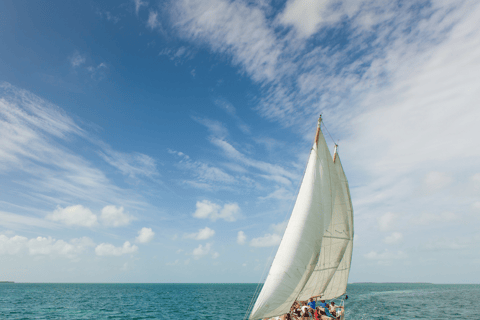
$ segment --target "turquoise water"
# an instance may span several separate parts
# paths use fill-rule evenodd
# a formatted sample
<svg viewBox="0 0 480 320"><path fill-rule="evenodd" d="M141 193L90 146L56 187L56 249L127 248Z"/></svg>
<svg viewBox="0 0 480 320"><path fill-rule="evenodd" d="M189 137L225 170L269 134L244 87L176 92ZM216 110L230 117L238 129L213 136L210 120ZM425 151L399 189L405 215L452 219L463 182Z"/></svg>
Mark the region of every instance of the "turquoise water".
<svg viewBox="0 0 480 320"><path fill-rule="evenodd" d="M0 287L0 319L186 319L242 319L257 285L253 284L26 284L20 283L16 284L2 283ZM346 320L374 319L465 319L480 320L480 285L389 284L350 284L348 288L349 298L346 302Z"/></svg>

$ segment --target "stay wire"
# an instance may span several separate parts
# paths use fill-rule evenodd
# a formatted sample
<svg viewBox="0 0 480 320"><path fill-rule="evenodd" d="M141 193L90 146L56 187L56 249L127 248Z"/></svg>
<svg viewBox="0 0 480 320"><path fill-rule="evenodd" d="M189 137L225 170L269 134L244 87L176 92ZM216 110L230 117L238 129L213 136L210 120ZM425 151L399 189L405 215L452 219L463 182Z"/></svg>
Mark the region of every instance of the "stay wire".
<svg viewBox="0 0 480 320"><path fill-rule="evenodd" d="M334 139L328 130L323 120L323 118L321 123L325 129L332 141L335 145L338 145L335 141Z"/></svg>

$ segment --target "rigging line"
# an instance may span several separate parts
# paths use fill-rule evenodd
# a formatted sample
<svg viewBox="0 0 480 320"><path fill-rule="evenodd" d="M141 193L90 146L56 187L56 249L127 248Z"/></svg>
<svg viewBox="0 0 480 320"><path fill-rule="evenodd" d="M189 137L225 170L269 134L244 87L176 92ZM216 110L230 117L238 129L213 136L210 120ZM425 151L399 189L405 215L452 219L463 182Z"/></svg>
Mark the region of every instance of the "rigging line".
<svg viewBox="0 0 480 320"><path fill-rule="evenodd" d="M323 118L321 124L323 124L323 125L329 136L335 145L337 145L337 144L328 130L323 120Z"/></svg>

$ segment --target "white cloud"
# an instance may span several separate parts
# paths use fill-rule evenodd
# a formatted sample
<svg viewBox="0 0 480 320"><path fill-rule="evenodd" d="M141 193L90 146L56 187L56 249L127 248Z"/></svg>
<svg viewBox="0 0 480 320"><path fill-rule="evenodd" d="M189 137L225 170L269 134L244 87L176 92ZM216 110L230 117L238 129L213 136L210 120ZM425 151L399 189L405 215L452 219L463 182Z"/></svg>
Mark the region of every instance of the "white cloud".
<svg viewBox="0 0 480 320"><path fill-rule="evenodd" d="M208 227L203 228L205 229L198 229L200 230L196 233L188 234L184 236L187 238L189 238L197 240L205 240L210 238L214 236L216 232Z"/></svg>
<svg viewBox="0 0 480 320"><path fill-rule="evenodd" d="M397 215L391 212L387 212L380 217L378 219L378 226L380 230L381 231L385 232L390 230L394 227L397 220Z"/></svg>
<svg viewBox="0 0 480 320"><path fill-rule="evenodd" d="M126 241L123 245L122 247L115 247L114 245L107 243L102 243L98 245L95 249L95 251L96 255L101 256L120 256L126 254L135 253L138 251L138 247L135 245L131 245L129 241Z"/></svg>
<svg viewBox="0 0 480 320"><path fill-rule="evenodd" d="M250 246L255 247L267 247L279 245L281 240L281 236L277 234L266 234L262 237L255 238L250 241Z"/></svg>
<svg viewBox="0 0 480 320"><path fill-rule="evenodd" d="M200 161L194 161L187 155L181 152L170 150L169 149L169 153L174 154L181 157L178 167L189 171L189 177L194 176L197 180L187 180L183 182L197 188L210 190L211 189L215 189L226 185L230 185L237 180L232 176L221 169Z"/></svg>
<svg viewBox="0 0 480 320"><path fill-rule="evenodd" d="M286 221L276 224L274 224L270 225L270 229L272 229L276 234L283 235L288 223L288 221Z"/></svg>
<svg viewBox="0 0 480 320"><path fill-rule="evenodd" d="M217 252L213 252L212 255L212 259L216 259L221 255Z"/></svg>
<svg viewBox="0 0 480 320"><path fill-rule="evenodd" d="M70 62L73 68L78 67L83 64L85 63L86 59L84 55L81 55L77 52L75 52L70 58Z"/></svg>
<svg viewBox="0 0 480 320"><path fill-rule="evenodd" d="M158 14L158 12L150 11L149 13L149 17L147 22L147 26L152 30L156 29L157 28L161 28L161 25L157 18Z"/></svg>
<svg viewBox="0 0 480 320"><path fill-rule="evenodd" d="M105 153L101 152L99 153L106 162L120 170L123 174L128 176L132 178L136 178L138 176L143 176L150 177L158 175L158 172L156 166L156 161L148 155L137 153L128 154L115 151L111 149L107 147L103 149Z"/></svg>
<svg viewBox="0 0 480 320"><path fill-rule="evenodd" d="M426 173L424 180L424 187L426 188L427 192L432 192L443 189L444 188L451 184L452 180L452 178L446 173L434 171L433 171Z"/></svg>
<svg viewBox="0 0 480 320"><path fill-rule="evenodd" d="M155 233L151 230L153 229L144 227L137 233L139 234L136 238L136 242L141 243L147 243L153 240Z"/></svg>
<svg viewBox="0 0 480 320"><path fill-rule="evenodd" d="M289 25L293 25L296 29L299 35L304 37L308 37L317 31L320 23L325 15L326 7L330 4L331 0L289 0L287 3L283 12L280 17L281 24Z"/></svg>
<svg viewBox="0 0 480 320"><path fill-rule="evenodd" d="M0 235L0 254L4 254L15 255L25 248L28 241L29 240L25 237L16 235L10 238L5 235Z"/></svg>
<svg viewBox="0 0 480 320"><path fill-rule="evenodd" d="M389 244L397 244L401 242L402 242L403 238L403 234L399 232L393 232L392 234L386 237L385 236L384 243Z"/></svg>
<svg viewBox="0 0 480 320"><path fill-rule="evenodd" d="M217 137L222 138L226 137L228 134L228 132L224 125L221 122L203 117L204 118L196 117L192 117L192 119L201 124L205 126L212 135Z"/></svg>
<svg viewBox="0 0 480 320"><path fill-rule="evenodd" d="M249 245L253 247L266 247L275 246L281 243L282 235L283 235L289 221L285 221L277 224L271 224L268 228L274 232L272 233L267 233L262 237L255 238L251 240Z"/></svg>
<svg viewBox="0 0 480 320"><path fill-rule="evenodd" d="M283 50L276 42L276 38L273 31L268 27L268 23L261 9L243 2L234 2L223 0L204 1L200 0L183 0L175 1L175 5L171 12L171 19L183 36L207 43L216 52L232 54L233 63L242 67L256 80L274 80L276 73L277 60Z"/></svg>
<svg viewBox="0 0 480 320"><path fill-rule="evenodd" d="M36 227L47 228L52 229L56 227L56 224L36 217L16 214L7 212L0 211L0 225L4 227L15 229L27 227Z"/></svg>
<svg viewBox="0 0 480 320"><path fill-rule="evenodd" d="M47 215L46 218L53 221L57 221L67 225L75 225L87 227L91 227L97 225L97 216L91 212L91 210L80 205L74 205L63 208L59 206L57 208L53 213Z"/></svg>
<svg viewBox="0 0 480 320"><path fill-rule="evenodd" d="M424 212L412 218L411 222L415 225L428 225L430 226L434 224L443 223L449 223L456 220L458 218L457 215L451 212L444 212L437 214L426 212Z"/></svg>
<svg viewBox="0 0 480 320"><path fill-rule="evenodd" d="M212 245L211 243L207 243L205 246L200 244L197 248L194 249L192 253L194 257L194 259L199 259L204 256L209 254L211 250Z"/></svg>
<svg viewBox="0 0 480 320"><path fill-rule="evenodd" d="M264 197L259 197L260 200L264 200L273 199L277 200L290 201L293 199L294 199L294 195L289 191L284 188L279 188ZM290 185L290 182L291 181L287 180L289 183Z"/></svg>
<svg viewBox="0 0 480 320"><path fill-rule="evenodd" d="M128 225L134 218L128 214L124 212L123 206L117 207L113 205L108 205L103 208L101 214L100 219L104 225L116 227Z"/></svg>
<svg viewBox="0 0 480 320"><path fill-rule="evenodd" d="M386 261L399 260L403 260L407 258L407 255L403 252L401 251L393 252L386 250L382 251L384 252L380 252L372 251L364 255L364 257L371 260Z"/></svg>
<svg viewBox="0 0 480 320"><path fill-rule="evenodd" d="M223 208L219 205L211 202L207 200L197 201L196 206L196 210L193 216L200 219L210 219L211 221L215 221L218 219L223 219L230 222L236 221L240 215L240 208L237 203L224 204Z"/></svg>
<svg viewBox="0 0 480 320"><path fill-rule="evenodd" d="M79 203L103 203L107 201L113 203L117 202L130 203L134 201L137 206L145 204L135 192L123 190L112 183L103 172L78 153L80 149L91 147L95 150L104 143L87 138L88 134L58 107L24 90L18 89L7 83L1 83L0 88L0 138L2 145L0 153L0 173L11 172L23 175L21 181L9 184L12 188L17 187L20 200L32 207L41 207L45 202L58 204ZM38 209L37 214L46 214ZM73 140L75 145L68 146Z"/></svg>
<svg viewBox="0 0 480 320"><path fill-rule="evenodd" d="M459 251L457 250L471 249L479 246L480 242L480 235L476 234L472 236L450 237L442 237L430 240L424 245L424 249L436 251L449 250Z"/></svg>
<svg viewBox="0 0 480 320"><path fill-rule="evenodd" d="M211 138L211 142L218 147L224 152L226 156L237 162L239 162L249 167L252 167L261 171L268 173L271 180L278 181L278 177L282 177L288 179L297 180L298 176L290 171L285 169L281 166L253 159L247 157L236 149L229 143L227 141L216 138ZM280 182L284 183L285 179Z"/></svg>
<svg viewBox="0 0 480 320"><path fill-rule="evenodd" d="M74 258L85 251L90 247L95 246L95 243L88 237L73 239L69 242L62 240L57 240L51 237L42 237L40 236L35 238L29 239L25 237L16 235L10 238L5 235L0 235L0 254L16 255L26 253L30 255L64 256L70 258Z"/></svg>
<svg viewBox="0 0 480 320"><path fill-rule="evenodd" d="M133 0L133 1L135 5L135 12L137 16L139 12L139 11L142 6L148 6L148 2L145 2L141 0Z"/></svg>
<svg viewBox="0 0 480 320"><path fill-rule="evenodd" d="M243 231L239 231L237 235L237 243L241 245L245 244L246 240L246 236L244 232Z"/></svg>

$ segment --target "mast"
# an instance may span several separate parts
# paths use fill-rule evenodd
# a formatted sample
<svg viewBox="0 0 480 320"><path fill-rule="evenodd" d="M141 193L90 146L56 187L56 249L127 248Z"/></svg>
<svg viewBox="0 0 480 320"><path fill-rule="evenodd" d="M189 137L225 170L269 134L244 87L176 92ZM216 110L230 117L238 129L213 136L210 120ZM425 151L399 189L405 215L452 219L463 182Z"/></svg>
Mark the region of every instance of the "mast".
<svg viewBox="0 0 480 320"><path fill-rule="evenodd" d="M315 139L315 144L318 145L318 141L321 129L320 130L321 125L322 117L320 114L317 125L317 129Z"/></svg>

